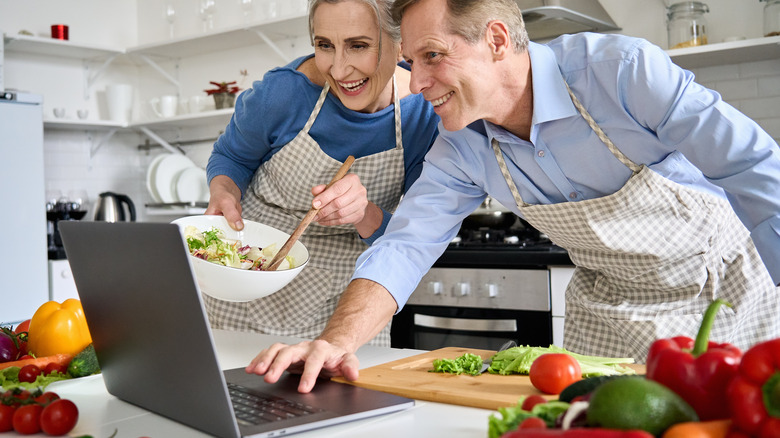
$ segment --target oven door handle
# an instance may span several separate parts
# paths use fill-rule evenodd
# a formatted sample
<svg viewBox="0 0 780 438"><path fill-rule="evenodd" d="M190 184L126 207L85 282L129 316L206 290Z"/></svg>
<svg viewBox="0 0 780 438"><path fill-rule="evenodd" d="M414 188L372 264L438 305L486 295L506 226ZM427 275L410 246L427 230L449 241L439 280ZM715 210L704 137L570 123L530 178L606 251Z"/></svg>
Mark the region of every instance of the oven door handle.
<svg viewBox="0 0 780 438"><path fill-rule="evenodd" d="M442 317L419 314L414 314L414 324L417 326L448 330L490 332L517 332L517 321L514 319L479 319Z"/></svg>

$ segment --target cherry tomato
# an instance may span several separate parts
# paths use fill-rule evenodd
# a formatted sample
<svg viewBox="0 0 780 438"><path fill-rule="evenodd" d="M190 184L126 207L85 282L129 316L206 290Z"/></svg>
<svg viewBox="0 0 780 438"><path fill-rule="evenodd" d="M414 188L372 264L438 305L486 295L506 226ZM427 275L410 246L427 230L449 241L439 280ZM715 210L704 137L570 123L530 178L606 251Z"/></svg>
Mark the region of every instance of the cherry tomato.
<svg viewBox="0 0 780 438"><path fill-rule="evenodd" d="M546 429L547 425L544 420L538 417L533 416L525 419L518 425L518 429Z"/></svg>
<svg viewBox="0 0 780 438"><path fill-rule="evenodd" d="M63 374L66 374L68 366L63 364L59 364L54 362L50 362L52 363L47 364L43 371L43 375L47 375L51 374L55 372Z"/></svg>
<svg viewBox="0 0 780 438"><path fill-rule="evenodd" d="M16 407L20 405L24 401L32 397L32 393L26 389L16 388L11 390L7 390L3 395L3 399L8 403Z"/></svg>
<svg viewBox="0 0 780 438"><path fill-rule="evenodd" d="M37 433L41 430L40 421L41 412L45 409L43 407L37 404L27 404L17 408L12 420L14 430L20 434L33 434Z"/></svg>
<svg viewBox="0 0 780 438"><path fill-rule="evenodd" d="M0 404L0 433L4 432L8 432L13 430L13 425L12 421L15 410L15 407L4 404Z"/></svg>
<svg viewBox="0 0 780 438"><path fill-rule="evenodd" d="M581 379L581 369L579 363L571 355L560 353L548 353L540 356L531 364L529 374L531 382L534 387L547 394L558 394L569 385Z"/></svg>
<svg viewBox="0 0 780 438"><path fill-rule="evenodd" d="M52 402L56 400L60 399L59 395L53 392L47 391L36 397L34 399L35 402L45 407Z"/></svg>
<svg viewBox="0 0 780 438"><path fill-rule="evenodd" d="M21 382L26 382L33 383L42 372L39 366L34 365L30 364L22 367L19 372L18 379Z"/></svg>
<svg viewBox="0 0 780 438"><path fill-rule="evenodd" d="M40 426L45 434L55 436L64 435L71 431L75 426L78 420L78 410L75 404L71 401L67 399L57 399L44 408L40 416Z"/></svg>
<svg viewBox="0 0 780 438"><path fill-rule="evenodd" d="M19 345L19 351L18 355L20 360L27 356L28 351L27 344L27 335L23 335L23 337L18 337ZM17 334L28 332L30 323L30 319L27 320L17 325L13 332Z"/></svg>
<svg viewBox="0 0 780 438"><path fill-rule="evenodd" d="M548 401L544 397L535 394L529 396L524 399L521 405L521 409L526 411L530 411L535 405L540 404L546 403Z"/></svg>
<svg viewBox="0 0 780 438"><path fill-rule="evenodd" d="M18 360L21 360L34 359L34 357L28 354L23 354L25 355L20 356Z"/></svg>

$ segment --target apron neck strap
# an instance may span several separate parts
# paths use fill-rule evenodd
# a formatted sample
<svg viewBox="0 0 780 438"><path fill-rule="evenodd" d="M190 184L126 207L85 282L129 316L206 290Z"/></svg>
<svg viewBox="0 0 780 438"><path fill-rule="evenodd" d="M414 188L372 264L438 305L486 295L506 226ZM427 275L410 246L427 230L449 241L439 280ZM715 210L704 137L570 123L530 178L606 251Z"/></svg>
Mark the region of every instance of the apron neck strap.
<svg viewBox="0 0 780 438"><path fill-rule="evenodd" d="M311 113L302 131L308 133L310 129L317 117L321 109L328 94L330 87L329 83L325 80L325 84Z"/></svg>
<svg viewBox="0 0 780 438"><path fill-rule="evenodd" d="M568 83L564 80L568 92L573 103L581 115L603 143L604 143L615 157L635 173L640 171L641 167L632 161L617 148L588 112L569 87Z"/></svg>

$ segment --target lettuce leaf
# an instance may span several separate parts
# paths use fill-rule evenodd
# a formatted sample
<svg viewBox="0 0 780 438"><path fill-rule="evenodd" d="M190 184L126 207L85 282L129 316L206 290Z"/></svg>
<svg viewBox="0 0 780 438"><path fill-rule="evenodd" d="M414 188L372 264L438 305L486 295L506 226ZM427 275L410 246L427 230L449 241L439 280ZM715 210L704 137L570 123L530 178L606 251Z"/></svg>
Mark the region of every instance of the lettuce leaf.
<svg viewBox="0 0 780 438"><path fill-rule="evenodd" d="M551 345L547 347L540 347L520 346L511 348L497 353L493 356L491 366L487 369L490 373L503 375L516 374L529 374L530 368L534 360L543 354L550 353L563 353L574 357L580 365L583 378L606 375L636 374L633 369L623 365L634 363L634 358L616 358L593 356L588 356L571 352L561 347Z"/></svg>

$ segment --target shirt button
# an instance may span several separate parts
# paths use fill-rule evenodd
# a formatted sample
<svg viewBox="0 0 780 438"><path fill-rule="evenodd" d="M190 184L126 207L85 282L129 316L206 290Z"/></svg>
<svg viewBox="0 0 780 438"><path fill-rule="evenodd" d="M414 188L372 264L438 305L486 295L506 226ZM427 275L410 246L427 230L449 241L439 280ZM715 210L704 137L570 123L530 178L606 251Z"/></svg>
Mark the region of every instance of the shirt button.
<svg viewBox="0 0 780 438"><path fill-rule="evenodd" d="M569 198L571 199L575 199L577 198L577 194L576 192L572 192L569 194Z"/></svg>
<svg viewBox="0 0 780 438"><path fill-rule="evenodd" d="M545 152L544 150L540 150L539 152L538 150L538 155L539 157L543 157L545 156Z"/></svg>

